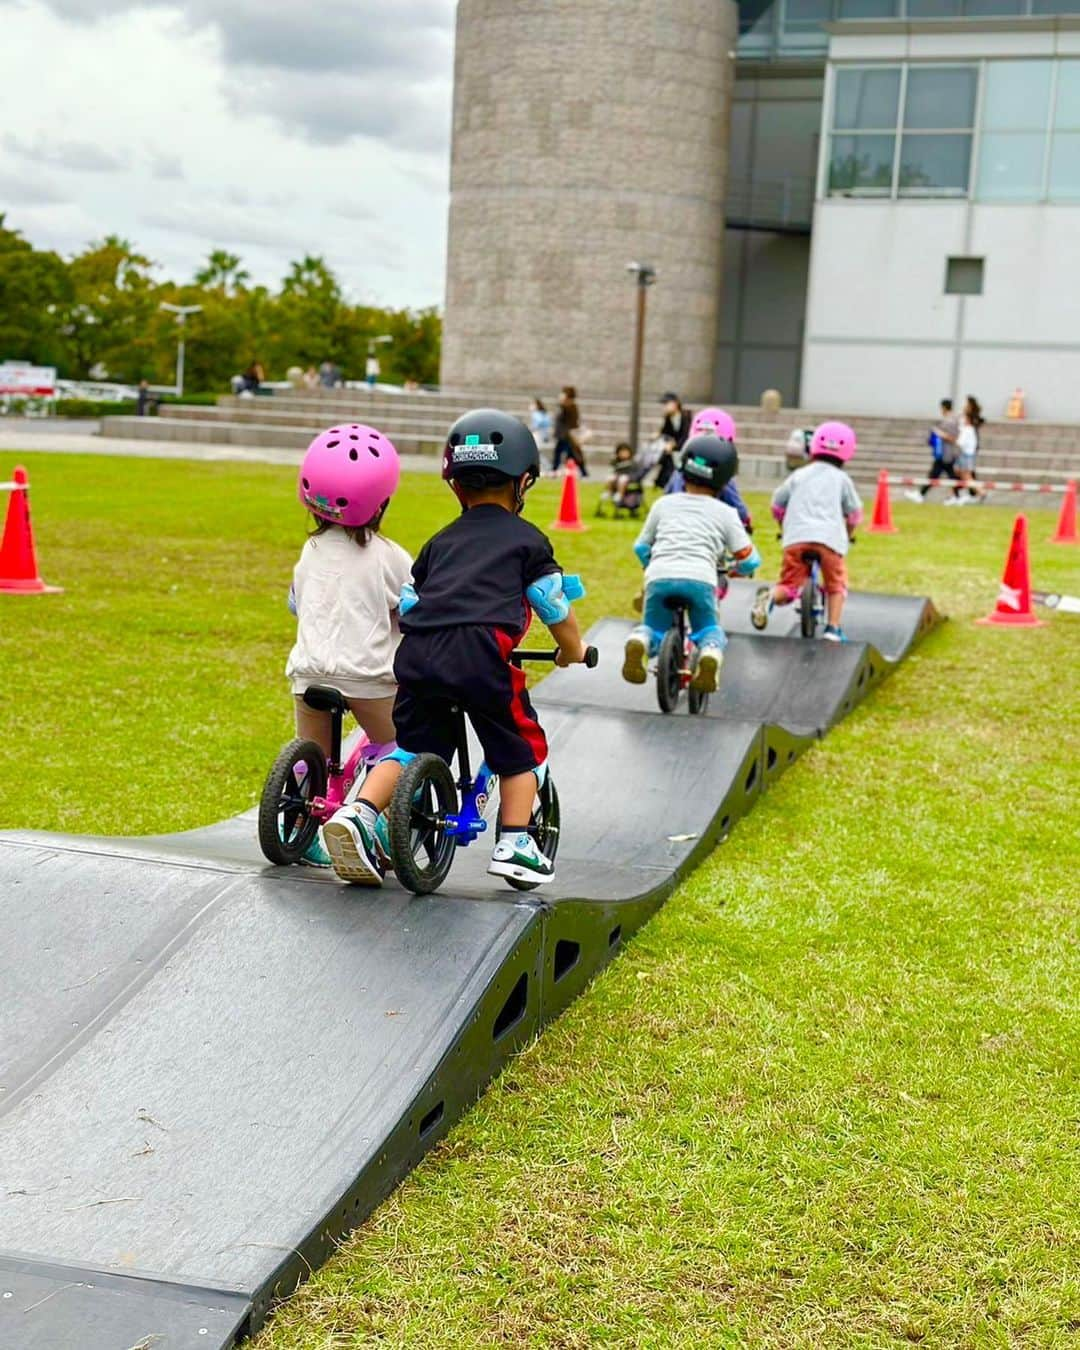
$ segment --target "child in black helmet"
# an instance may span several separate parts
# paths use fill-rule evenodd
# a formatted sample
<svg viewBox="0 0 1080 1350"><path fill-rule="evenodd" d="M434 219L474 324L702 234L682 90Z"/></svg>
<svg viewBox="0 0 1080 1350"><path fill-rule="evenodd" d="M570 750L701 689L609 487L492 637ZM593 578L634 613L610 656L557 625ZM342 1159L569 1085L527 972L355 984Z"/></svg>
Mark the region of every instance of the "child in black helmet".
<svg viewBox="0 0 1080 1350"><path fill-rule="evenodd" d="M419 753L435 753L450 761L456 748L454 706L466 712L482 745L489 768L500 777L500 831L488 870L491 874L547 883L555 871L529 832L537 786L546 769L547 744L525 688L523 672L509 664L510 653L525 635L534 609L550 629L558 645L561 666L585 660L585 648L548 538L520 516L525 494L539 476L539 455L533 434L513 416L485 408L465 415L451 429L444 452L443 473L462 506L461 516L426 543L413 565L412 582L404 588L399 612L403 638L394 661L398 692L393 713L399 750L371 771L356 802L337 812L323 832L337 875L360 884L381 886L387 861L381 814L389 804L403 764Z"/></svg>
<svg viewBox="0 0 1080 1350"><path fill-rule="evenodd" d="M699 656L692 684L698 692L715 692L727 638L717 619L717 574L726 570L729 557L740 574L752 574L761 560L734 508L716 499L737 471L738 457L733 444L711 433L691 437L684 446L680 466L686 484L683 493L662 496L652 507L633 549L645 568L644 621L633 629L625 645L622 677L632 683L645 683L648 662L670 624L672 602L685 604Z"/></svg>

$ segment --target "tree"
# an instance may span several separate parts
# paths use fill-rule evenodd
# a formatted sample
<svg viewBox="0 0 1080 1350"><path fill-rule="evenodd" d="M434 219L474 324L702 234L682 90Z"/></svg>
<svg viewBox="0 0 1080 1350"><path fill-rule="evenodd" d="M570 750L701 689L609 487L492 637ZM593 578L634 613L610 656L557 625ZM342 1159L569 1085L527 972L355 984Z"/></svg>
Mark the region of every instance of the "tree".
<svg viewBox="0 0 1080 1350"><path fill-rule="evenodd" d="M60 314L70 362L76 377L89 377L91 370L103 365L109 377L133 382L144 376L164 377L163 362L155 359L154 322L157 311L158 290L151 275L152 263L128 241L112 234L75 257L68 266L70 298Z"/></svg>
<svg viewBox="0 0 1080 1350"><path fill-rule="evenodd" d="M26 360L36 364L55 365L60 363L63 355L59 327L58 311L67 301L71 289L63 260L54 252L38 251L15 230L7 229L5 213L0 213L0 359Z"/></svg>
<svg viewBox="0 0 1080 1350"><path fill-rule="evenodd" d="M250 279L250 273L242 267L242 261L240 257L223 249L214 249L208 256L206 264L195 274L195 285L217 290L224 296L233 297L239 293Z"/></svg>

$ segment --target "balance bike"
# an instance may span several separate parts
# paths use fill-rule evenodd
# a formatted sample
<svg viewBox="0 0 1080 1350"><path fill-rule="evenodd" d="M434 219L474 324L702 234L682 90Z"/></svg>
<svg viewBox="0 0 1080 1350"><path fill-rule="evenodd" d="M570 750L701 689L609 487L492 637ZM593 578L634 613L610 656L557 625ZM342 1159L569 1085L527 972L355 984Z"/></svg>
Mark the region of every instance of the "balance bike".
<svg viewBox="0 0 1080 1350"><path fill-rule="evenodd" d="M449 764L436 754L421 753L404 766L386 814L392 867L403 887L415 894L428 894L438 889L450 871L456 849L470 844L489 827L484 814L497 778L483 762L474 777L471 772L465 713L455 706L457 778L456 784ZM561 822L558 794L549 771L540 785L531 823L540 852L553 862L558 848ZM519 667L524 660L555 662L557 652L516 649L510 654L511 663ZM523 876L504 878L512 888L523 891L533 890L539 884ZM593 669L599 660L596 648L588 647L584 664Z"/></svg>
<svg viewBox="0 0 1080 1350"><path fill-rule="evenodd" d="M263 787L258 816L258 839L264 856L275 865L297 864L313 841L318 830L345 802L366 776L372 745L363 731L343 764L341 759L343 718L348 706L345 699L335 687L314 684L305 690L304 701L310 708L331 713L331 752L329 762L316 742L297 737L284 746L273 763Z"/></svg>

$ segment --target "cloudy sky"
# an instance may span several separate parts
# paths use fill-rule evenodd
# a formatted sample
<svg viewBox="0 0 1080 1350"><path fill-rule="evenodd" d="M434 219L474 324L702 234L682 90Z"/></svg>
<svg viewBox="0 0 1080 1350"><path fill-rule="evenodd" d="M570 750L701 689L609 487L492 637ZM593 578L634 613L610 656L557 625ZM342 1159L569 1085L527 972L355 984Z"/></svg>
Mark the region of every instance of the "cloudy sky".
<svg viewBox="0 0 1080 1350"><path fill-rule="evenodd" d="M35 244L67 254L110 232L131 239L160 264L163 275L188 280L212 247L239 252L256 281L276 284L294 257L321 252L334 267L353 300L419 305L442 303L455 0L323 0L310 6L294 0L0 0L0 211Z"/></svg>

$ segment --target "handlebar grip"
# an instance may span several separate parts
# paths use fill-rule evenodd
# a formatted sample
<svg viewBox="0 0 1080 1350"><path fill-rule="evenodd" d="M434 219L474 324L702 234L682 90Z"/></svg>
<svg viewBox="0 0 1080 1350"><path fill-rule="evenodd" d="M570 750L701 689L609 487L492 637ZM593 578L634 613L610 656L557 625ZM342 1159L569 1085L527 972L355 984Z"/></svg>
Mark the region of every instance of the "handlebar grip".
<svg viewBox="0 0 1080 1350"><path fill-rule="evenodd" d="M587 668L592 669L596 667L599 661L599 653L597 648L592 645L586 648L584 664Z"/></svg>

